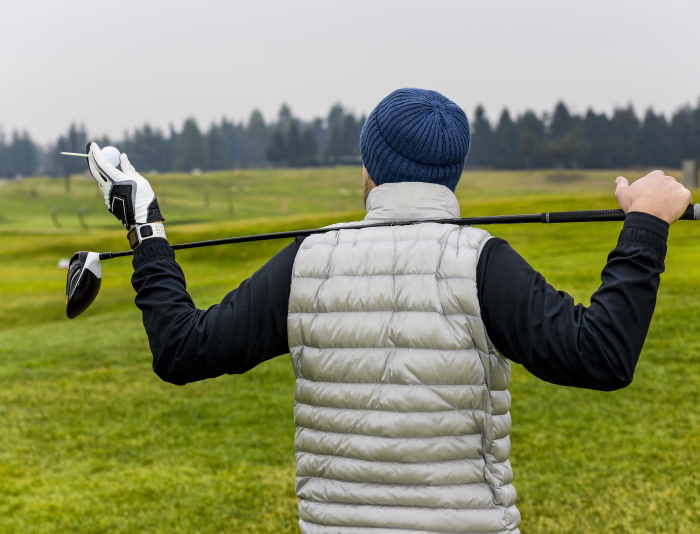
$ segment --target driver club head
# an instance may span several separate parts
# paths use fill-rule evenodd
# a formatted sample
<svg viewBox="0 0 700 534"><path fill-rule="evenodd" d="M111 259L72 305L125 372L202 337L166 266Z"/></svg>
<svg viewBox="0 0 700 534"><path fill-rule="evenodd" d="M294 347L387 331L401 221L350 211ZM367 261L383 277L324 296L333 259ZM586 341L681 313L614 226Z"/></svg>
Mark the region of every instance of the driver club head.
<svg viewBox="0 0 700 534"><path fill-rule="evenodd" d="M88 308L98 294L101 284L101 264L99 254L95 252L80 251L75 253L70 260L67 277L66 290L66 313L68 318L75 318Z"/></svg>

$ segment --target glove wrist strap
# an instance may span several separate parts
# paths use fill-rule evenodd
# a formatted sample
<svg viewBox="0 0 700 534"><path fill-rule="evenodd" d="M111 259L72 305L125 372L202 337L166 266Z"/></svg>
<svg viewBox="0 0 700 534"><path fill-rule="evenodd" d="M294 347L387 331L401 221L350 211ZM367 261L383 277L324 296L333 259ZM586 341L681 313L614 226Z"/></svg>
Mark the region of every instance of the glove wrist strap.
<svg viewBox="0 0 700 534"><path fill-rule="evenodd" d="M164 224L157 222L159 223L154 223L136 224L130 229L127 235L131 248L134 249L142 242L147 239L156 238L162 238L167 239Z"/></svg>

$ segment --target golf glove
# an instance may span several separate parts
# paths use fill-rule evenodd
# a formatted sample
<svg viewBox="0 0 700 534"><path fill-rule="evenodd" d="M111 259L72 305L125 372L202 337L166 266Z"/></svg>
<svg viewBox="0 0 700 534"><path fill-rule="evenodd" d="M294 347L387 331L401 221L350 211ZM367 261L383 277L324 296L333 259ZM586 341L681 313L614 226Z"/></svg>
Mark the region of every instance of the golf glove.
<svg viewBox="0 0 700 534"><path fill-rule="evenodd" d="M148 180L139 174L130 162L126 154L122 153L120 157L120 170L109 163L102 153L100 147L93 142L87 146L89 171L101 190L108 210L127 228L142 224L163 221L155 194Z"/></svg>

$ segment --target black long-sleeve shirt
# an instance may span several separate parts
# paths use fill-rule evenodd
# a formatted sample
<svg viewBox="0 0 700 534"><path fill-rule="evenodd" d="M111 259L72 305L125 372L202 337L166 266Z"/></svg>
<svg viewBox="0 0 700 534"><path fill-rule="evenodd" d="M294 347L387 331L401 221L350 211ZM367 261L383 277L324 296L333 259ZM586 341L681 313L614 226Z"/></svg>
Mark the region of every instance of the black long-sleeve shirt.
<svg viewBox="0 0 700 534"><path fill-rule="evenodd" d="M668 223L645 213L630 213L602 273L602 284L592 296L590 306L575 305L571 296L554 288L502 239L492 238L486 243L479 260L477 270L478 297L483 321L494 345L507 358L523 365L536 376L556 384L603 390L618 389L630 383L647 333L655 305L660 273L664 270ZM141 309L153 356L154 371L164 380L178 385L224 374L242 373L271 358L288 352L287 317L292 267L300 242L287 246L236 289L227 294L221 303L204 310L196 309L186 289L185 278L166 240L154 238L143 242L135 251L132 283L137 293L136 304Z"/></svg>

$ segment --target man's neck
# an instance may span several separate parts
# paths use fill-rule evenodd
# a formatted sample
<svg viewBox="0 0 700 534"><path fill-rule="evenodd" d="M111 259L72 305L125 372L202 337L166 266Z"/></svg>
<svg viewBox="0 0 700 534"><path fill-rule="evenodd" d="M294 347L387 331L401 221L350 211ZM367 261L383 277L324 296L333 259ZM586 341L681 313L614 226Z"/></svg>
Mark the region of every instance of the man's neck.
<svg viewBox="0 0 700 534"><path fill-rule="evenodd" d="M379 185L369 191L366 202L367 215L364 220L371 221L409 219L456 218L460 216L459 202L453 192L445 186L423 182L399 182Z"/></svg>

